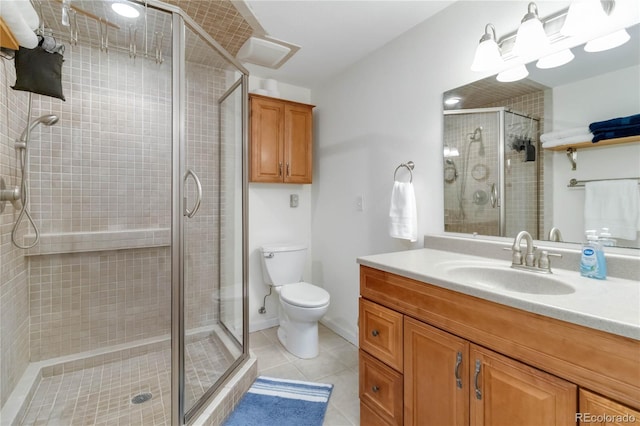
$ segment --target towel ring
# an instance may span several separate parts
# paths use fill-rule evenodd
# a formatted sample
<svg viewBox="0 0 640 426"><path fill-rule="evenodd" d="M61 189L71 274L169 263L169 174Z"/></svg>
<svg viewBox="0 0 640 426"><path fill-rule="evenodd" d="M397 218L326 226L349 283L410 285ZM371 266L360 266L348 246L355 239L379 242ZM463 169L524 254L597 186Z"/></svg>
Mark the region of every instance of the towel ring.
<svg viewBox="0 0 640 426"><path fill-rule="evenodd" d="M396 180L396 176L397 172L400 168L404 167L409 171L410 175L410 181L408 182L412 183L412 179L413 175L412 174L412 169L413 171L415 165L413 161L408 161L410 162L399 164L401 165L397 166L394 172L394 181Z"/></svg>

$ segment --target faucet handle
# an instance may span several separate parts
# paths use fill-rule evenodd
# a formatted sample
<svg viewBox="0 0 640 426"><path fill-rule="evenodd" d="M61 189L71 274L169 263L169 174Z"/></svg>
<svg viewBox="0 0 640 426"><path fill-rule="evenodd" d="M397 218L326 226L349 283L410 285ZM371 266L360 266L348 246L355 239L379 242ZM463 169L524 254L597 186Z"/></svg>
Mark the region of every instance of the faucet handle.
<svg viewBox="0 0 640 426"><path fill-rule="evenodd" d="M550 256L557 257L562 257L562 254L558 253L550 253L546 250L542 250L538 262L538 268L543 269L548 272L551 273L550 263L549 258Z"/></svg>

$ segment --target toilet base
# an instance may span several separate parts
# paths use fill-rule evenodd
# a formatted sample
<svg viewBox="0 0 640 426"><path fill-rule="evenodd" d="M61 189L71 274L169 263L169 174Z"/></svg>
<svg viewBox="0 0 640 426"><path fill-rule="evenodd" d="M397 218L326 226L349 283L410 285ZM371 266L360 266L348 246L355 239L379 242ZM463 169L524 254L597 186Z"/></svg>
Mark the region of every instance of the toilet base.
<svg viewBox="0 0 640 426"><path fill-rule="evenodd" d="M277 331L278 338L287 351L299 358L305 359L309 359L317 357L319 353L318 332L318 322L298 322L294 324L290 321L286 321L285 324L281 324Z"/></svg>

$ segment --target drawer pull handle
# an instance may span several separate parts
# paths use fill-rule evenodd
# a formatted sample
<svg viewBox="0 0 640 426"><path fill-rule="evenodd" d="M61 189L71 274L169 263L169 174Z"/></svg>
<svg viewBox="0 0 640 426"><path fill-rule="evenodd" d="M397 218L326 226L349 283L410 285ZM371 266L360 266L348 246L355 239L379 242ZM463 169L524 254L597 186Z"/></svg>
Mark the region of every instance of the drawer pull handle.
<svg viewBox="0 0 640 426"><path fill-rule="evenodd" d="M461 352L457 352L456 358L456 362L454 370L455 380L456 378L456 384L459 389L462 389L462 380L460 376L460 369L462 362L462 354Z"/></svg>
<svg viewBox="0 0 640 426"><path fill-rule="evenodd" d="M381 389L377 386L376 385L372 386L372 392L376 393Z"/></svg>
<svg viewBox="0 0 640 426"><path fill-rule="evenodd" d="M475 394L477 399L480 400L482 399L482 393L480 389L478 384L478 380L481 368L481 362L480 360L476 360L475 367L475 374L474 378Z"/></svg>
<svg viewBox="0 0 640 426"><path fill-rule="evenodd" d="M377 337L379 335L379 331L375 329L371 332L372 336Z"/></svg>

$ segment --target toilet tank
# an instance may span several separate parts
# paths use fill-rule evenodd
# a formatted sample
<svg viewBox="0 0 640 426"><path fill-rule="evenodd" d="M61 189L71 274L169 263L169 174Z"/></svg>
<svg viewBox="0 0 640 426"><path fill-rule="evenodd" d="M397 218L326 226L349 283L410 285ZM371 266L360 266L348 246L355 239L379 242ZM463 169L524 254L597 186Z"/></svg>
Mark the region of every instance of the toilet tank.
<svg viewBox="0 0 640 426"><path fill-rule="evenodd" d="M270 285L281 285L300 282L302 279L307 248L306 244L300 243L284 243L280 244L270 244L262 246L261 249L263 272L263 277L266 283Z"/></svg>

